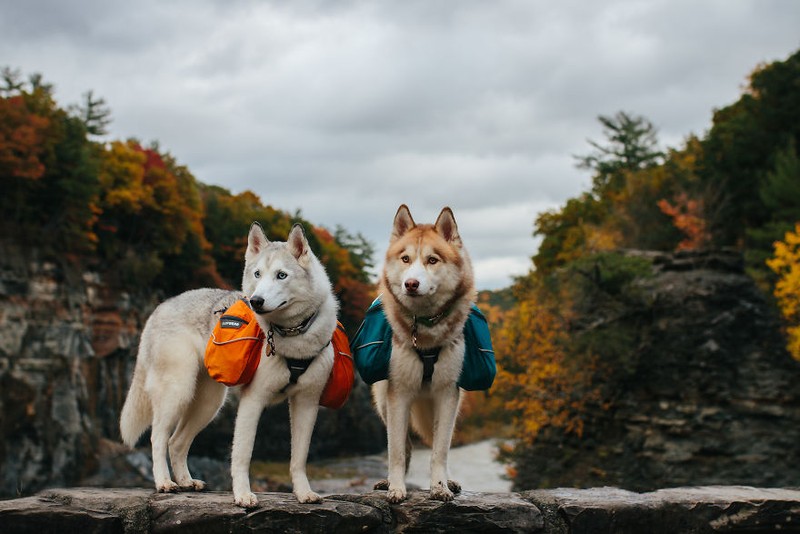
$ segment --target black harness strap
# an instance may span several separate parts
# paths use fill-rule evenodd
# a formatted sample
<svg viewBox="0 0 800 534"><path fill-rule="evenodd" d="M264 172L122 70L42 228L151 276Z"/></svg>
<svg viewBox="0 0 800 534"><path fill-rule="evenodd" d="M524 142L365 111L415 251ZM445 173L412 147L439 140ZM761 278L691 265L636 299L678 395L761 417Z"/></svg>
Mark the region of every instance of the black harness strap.
<svg viewBox="0 0 800 534"><path fill-rule="evenodd" d="M296 384L299 378L308 368L313 361L313 359L301 359L285 358L286 363L290 374L290 381L289 385L293 385Z"/></svg>
<svg viewBox="0 0 800 534"><path fill-rule="evenodd" d="M314 357L303 359L299 359L284 357L288 369L290 373L289 383L281 389L280 393L284 393L291 385L295 385L302 374L307 371L308 367L312 364L316 357L316 354ZM332 342L329 341L320 351L320 352Z"/></svg>
<svg viewBox="0 0 800 534"><path fill-rule="evenodd" d="M441 348L442 347L436 347L429 349L415 349L423 365L423 370L422 383L424 384L432 382L432 378Z"/></svg>
<svg viewBox="0 0 800 534"><path fill-rule="evenodd" d="M414 315L411 330L413 347L417 354L423 364L423 369L422 384L424 385L430 383L435 369L435 363L437 363L441 347L435 347L427 349L421 349L417 347L417 326L418 318Z"/></svg>

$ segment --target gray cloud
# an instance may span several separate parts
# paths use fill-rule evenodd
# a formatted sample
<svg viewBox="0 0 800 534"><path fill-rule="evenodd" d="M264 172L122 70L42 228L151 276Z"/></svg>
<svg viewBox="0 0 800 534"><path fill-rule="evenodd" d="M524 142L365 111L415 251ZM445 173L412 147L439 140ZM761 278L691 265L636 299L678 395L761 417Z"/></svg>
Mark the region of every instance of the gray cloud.
<svg viewBox="0 0 800 534"><path fill-rule="evenodd" d="M796 30L800 4L778 0L704 1L679 0L545 3L524 1L325 1L271 2L210 0L124 3L1 0L0 45L7 65L45 74L62 106L77 101L87 88L106 98L114 113L111 137L157 140L203 182L225 186L235 192L250 188L274 206L291 211L299 208L311 221L332 227L340 224L373 240L382 256L394 212L400 203L408 203L418 221L432 220L444 204L452 206L472 254L481 287L500 287L529 268L537 243L532 236L532 221L540 211L557 206L589 185L589 175L574 168L573 154L587 153L586 138L602 138L596 115L625 110L646 116L658 127L663 145L677 146L688 133L702 134L710 125L712 110L735 101L748 74L758 63L785 58L800 45Z"/></svg>

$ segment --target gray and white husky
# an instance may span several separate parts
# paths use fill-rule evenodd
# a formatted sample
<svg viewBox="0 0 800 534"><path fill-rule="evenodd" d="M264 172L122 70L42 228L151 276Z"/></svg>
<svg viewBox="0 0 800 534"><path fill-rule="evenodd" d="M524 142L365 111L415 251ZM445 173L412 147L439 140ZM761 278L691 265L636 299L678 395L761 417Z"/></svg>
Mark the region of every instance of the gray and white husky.
<svg viewBox="0 0 800 534"><path fill-rule="evenodd" d="M225 400L227 388L209 377L203 362L206 344L222 309L231 305L243 295L248 297L261 327L268 335L259 365L251 383L242 387L235 426L231 459L232 484L235 504L245 507L257 506L257 497L250 491L249 468L259 418L265 406L281 402L288 398L291 424L291 452L290 469L295 497L302 503L319 502L322 498L311 490L306 472L308 450L318 411L318 403L333 365L333 350L329 342L335 329L338 306L326 271L311 251L301 227L295 224L285 242L269 242L260 225L254 222L249 231L241 292L216 289L191 290L168 300L157 307L148 320L142 333L133 379L121 416L120 427L123 441L131 447L150 425L155 486L158 492L204 489L204 482L192 478L187 467L188 450L194 438L215 416ZM287 366L287 359L310 365L299 376ZM167 466L167 451L172 465L174 482Z"/></svg>

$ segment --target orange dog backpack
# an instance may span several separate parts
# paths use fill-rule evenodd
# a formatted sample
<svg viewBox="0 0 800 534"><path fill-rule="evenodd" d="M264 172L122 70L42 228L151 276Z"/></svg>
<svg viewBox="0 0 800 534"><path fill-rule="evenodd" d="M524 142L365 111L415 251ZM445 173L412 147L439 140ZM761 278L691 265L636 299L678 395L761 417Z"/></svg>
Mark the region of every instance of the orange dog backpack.
<svg viewBox="0 0 800 534"><path fill-rule="evenodd" d="M229 386L246 384L251 381L260 361L262 348L265 336L256 319L253 311L244 299L241 299L225 311L215 326L207 344L204 362L210 376L215 380ZM348 398L354 383L354 364L347 336L342 325L338 322L331 341L334 353L333 365L328 381L320 399L320 406L337 409L344 405Z"/></svg>
<svg viewBox="0 0 800 534"><path fill-rule="evenodd" d="M337 327L333 334L332 341L334 356L333 367L328 381L320 399L320 405L333 409L337 409L344 405L348 398L354 383L354 363L347 336L341 323L337 321Z"/></svg>
<svg viewBox="0 0 800 534"><path fill-rule="evenodd" d="M252 379L260 361L262 347L265 336L263 331L256 320L253 311L244 299L239 299L223 313L216 325L207 344L204 362L210 376L215 380L229 386L249 383Z"/></svg>

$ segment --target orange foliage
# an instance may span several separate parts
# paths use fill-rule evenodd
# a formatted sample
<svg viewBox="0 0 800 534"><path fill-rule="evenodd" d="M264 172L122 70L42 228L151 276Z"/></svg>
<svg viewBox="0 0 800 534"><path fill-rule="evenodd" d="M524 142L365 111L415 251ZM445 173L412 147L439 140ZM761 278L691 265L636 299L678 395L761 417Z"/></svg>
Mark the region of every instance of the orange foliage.
<svg viewBox="0 0 800 534"><path fill-rule="evenodd" d="M23 96L15 96L7 98L0 98L0 178L5 174L12 177L35 180L41 177L45 171L45 167L40 158L43 148L44 134L49 125L49 119L30 112L27 108Z"/></svg>
<svg viewBox="0 0 800 534"><path fill-rule="evenodd" d="M674 204L663 198L657 202L658 206L663 213L673 219L673 225L687 236L678 245L676 250L693 250L702 248L710 242L710 235L707 228L704 205L704 201L689 198L685 192L681 192L674 197Z"/></svg>
<svg viewBox="0 0 800 534"><path fill-rule="evenodd" d="M137 235L132 228L126 229L132 240L144 240L153 242L157 249L168 254L179 254L190 235L193 236L202 251L208 251L210 246L205 236L203 224L203 208L195 180L184 168L177 165L167 157L152 149L144 149L134 141L121 142L117 141L110 144L102 154L99 176L101 188L101 209L105 216L99 221L103 230L118 233L122 224L136 224Z"/></svg>

